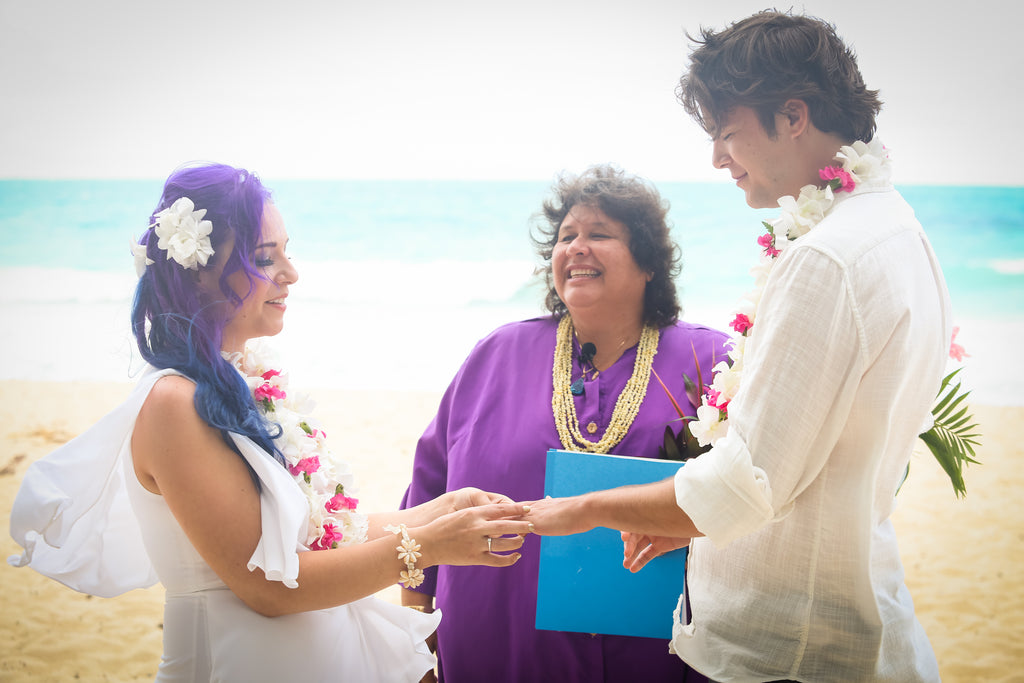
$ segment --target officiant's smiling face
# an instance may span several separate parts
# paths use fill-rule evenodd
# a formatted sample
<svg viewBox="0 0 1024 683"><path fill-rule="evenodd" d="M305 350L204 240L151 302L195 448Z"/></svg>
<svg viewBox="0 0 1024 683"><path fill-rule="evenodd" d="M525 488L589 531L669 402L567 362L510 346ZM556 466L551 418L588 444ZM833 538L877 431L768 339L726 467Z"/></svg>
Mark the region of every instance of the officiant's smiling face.
<svg viewBox="0 0 1024 683"><path fill-rule="evenodd" d="M552 270L555 289L570 312L585 307L607 307L611 310L624 307L630 310L643 312L644 292L651 275L640 269L633 256L630 247L630 231L623 223L607 216L600 208L584 204L576 204L567 214L559 229L557 243L552 252Z"/></svg>
<svg viewBox="0 0 1024 683"><path fill-rule="evenodd" d="M223 330L222 351L242 351L246 340L258 337L277 335L283 328L289 286L297 281L298 273L286 253L288 237L281 214L273 203L267 202L264 206L259 242L253 251L254 265L263 277L250 278L243 269L229 275L227 281L232 290L242 299L242 303L227 313L228 321ZM218 291L217 284L226 260L218 259L216 266L200 272L200 286L208 292ZM230 254L235 242L229 238L221 248L225 255Z"/></svg>

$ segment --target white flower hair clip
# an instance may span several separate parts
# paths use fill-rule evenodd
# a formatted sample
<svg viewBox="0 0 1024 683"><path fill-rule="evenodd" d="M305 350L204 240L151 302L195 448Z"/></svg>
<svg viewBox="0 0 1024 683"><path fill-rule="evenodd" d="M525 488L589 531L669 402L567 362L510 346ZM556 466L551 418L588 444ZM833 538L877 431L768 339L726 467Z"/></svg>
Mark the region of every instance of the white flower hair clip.
<svg viewBox="0 0 1024 683"><path fill-rule="evenodd" d="M213 228L212 221L203 220L207 209L195 210L194 202L187 197L180 197L169 207L154 215L155 221L150 227L154 228L159 239L157 247L167 252L167 259L173 259L184 268L194 270L206 265L209 258L215 254L209 237Z"/></svg>
<svg viewBox="0 0 1024 683"><path fill-rule="evenodd" d="M142 278L148 265L154 264L154 261L147 256L147 245L137 243L133 240L130 240L130 248L134 258L135 269L138 277Z"/></svg>

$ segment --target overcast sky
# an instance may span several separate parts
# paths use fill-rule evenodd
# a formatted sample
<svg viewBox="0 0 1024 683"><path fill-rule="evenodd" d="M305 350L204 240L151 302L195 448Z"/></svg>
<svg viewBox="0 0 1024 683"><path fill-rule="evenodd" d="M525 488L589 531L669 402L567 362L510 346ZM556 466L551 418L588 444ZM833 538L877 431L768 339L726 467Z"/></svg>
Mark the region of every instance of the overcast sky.
<svg viewBox="0 0 1024 683"><path fill-rule="evenodd" d="M371 178L548 179L561 169L580 170L589 163L610 161L655 180L728 180L710 167L710 142L675 101L674 86L687 61L686 31L696 32L701 25L720 27L766 6L763 2L736 0L364 0L284 1L0 0L0 178L162 178L185 160L213 160L251 168L266 178ZM831 20L857 52L868 86L881 89L880 136L897 158L897 182L1024 185L1024 167L1018 159L1024 52L1019 46L1020 5L999 0L975 0L950 12L947 5L912 0L810 0L792 7Z"/></svg>

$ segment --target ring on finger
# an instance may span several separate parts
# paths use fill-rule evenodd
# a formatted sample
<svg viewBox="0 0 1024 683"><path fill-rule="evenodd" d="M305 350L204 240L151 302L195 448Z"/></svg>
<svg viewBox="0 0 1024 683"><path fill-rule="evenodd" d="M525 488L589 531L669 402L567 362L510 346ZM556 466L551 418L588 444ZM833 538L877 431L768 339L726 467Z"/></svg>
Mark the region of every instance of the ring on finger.
<svg viewBox="0 0 1024 683"><path fill-rule="evenodd" d="M487 537L487 550L489 553L492 552L492 543L493 539L491 537Z"/></svg>

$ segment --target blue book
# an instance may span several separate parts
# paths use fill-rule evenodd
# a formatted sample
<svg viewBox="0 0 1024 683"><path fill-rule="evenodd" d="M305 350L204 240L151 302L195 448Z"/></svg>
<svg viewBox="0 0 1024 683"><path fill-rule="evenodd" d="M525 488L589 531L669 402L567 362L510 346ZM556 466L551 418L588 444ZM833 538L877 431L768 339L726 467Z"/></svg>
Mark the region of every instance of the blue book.
<svg viewBox="0 0 1024 683"><path fill-rule="evenodd" d="M597 528L583 534L543 537L541 543L536 623L538 629L671 639L673 612L683 591L685 578L686 549L679 549L652 560L640 572L633 574L623 567L623 546L619 531ZM552 449L547 453L544 496L565 497L625 485L650 483L672 477L683 464L677 461L571 452Z"/></svg>

